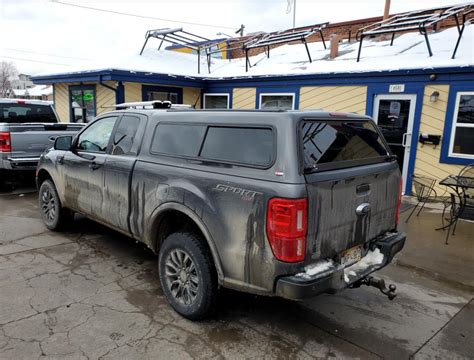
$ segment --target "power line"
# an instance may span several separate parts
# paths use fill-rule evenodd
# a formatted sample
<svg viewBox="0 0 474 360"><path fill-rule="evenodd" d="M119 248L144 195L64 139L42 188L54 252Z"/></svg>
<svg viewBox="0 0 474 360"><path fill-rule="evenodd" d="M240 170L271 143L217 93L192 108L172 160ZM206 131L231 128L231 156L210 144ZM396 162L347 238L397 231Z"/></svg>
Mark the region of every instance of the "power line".
<svg viewBox="0 0 474 360"><path fill-rule="evenodd" d="M60 58L70 59L81 60L90 61L93 59L82 58L66 56L52 54L39 52L32 51L19 49L8 48L4 48L2 49L7 50L17 52L33 54L38 55L42 55Z"/></svg>
<svg viewBox="0 0 474 360"><path fill-rule="evenodd" d="M181 24L185 24L199 26L215 28L226 29L230 29L235 30L235 28L233 27L200 23L184 21L175 20L160 18L150 16L135 14L103 9L81 5L69 3L58 0L50 0L54 3L85 9L103 12L132 17L139 18L156 20L169 22Z"/></svg>
<svg viewBox="0 0 474 360"><path fill-rule="evenodd" d="M29 59L13 57L0 55L0 59L1 58L16 60L23 61L40 63L52 65L70 66L71 65L65 64L57 63L41 61L39 60Z"/></svg>

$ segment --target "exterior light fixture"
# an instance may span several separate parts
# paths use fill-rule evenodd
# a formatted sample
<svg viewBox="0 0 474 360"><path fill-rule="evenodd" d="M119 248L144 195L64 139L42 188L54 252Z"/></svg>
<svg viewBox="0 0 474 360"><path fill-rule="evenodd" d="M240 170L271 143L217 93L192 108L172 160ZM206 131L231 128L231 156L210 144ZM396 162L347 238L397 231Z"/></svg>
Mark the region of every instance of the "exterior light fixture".
<svg viewBox="0 0 474 360"><path fill-rule="evenodd" d="M439 97L439 92L437 91L433 91L431 95L430 96L430 101L433 102L437 102L437 101Z"/></svg>

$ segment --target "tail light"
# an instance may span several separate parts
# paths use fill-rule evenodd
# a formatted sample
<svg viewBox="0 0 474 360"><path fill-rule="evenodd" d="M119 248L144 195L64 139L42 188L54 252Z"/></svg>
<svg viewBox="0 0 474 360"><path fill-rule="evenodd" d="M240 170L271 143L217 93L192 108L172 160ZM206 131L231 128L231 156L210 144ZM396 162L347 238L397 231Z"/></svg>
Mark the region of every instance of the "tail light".
<svg viewBox="0 0 474 360"><path fill-rule="evenodd" d="M402 194L403 182L402 178L400 178L399 185L398 200L396 209L395 220L396 225L398 225L399 215L399 214L401 203Z"/></svg>
<svg viewBox="0 0 474 360"><path fill-rule="evenodd" d="M10 133L8 132L0 132L0 152L11 152L11 140Z"/></svg>
<svg viewBox="0 0 474 360"><path fill-rule="evenodd" d="M290 199L274 198L269 201L267 213L267 236L274 255L278 260L286 262L296 262L303 261L305 257L307 228L307 213L308 203L307 199Z"/></svg>

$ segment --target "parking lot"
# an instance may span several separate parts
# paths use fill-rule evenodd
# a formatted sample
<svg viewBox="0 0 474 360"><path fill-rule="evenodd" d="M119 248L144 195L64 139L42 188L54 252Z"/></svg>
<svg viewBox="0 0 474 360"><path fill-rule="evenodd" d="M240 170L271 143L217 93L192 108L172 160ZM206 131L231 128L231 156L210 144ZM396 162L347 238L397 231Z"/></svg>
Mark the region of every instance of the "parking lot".
<svg viewBox="0 0 474 360"><path fill-rule="evenodd" d="M325 295L303 302L294 302L281 299L261 297L229 291L221 291L218 307L212 319L194 323L179 317L168 305L161 291L156 268L157 257L140 244L76 214L75 224L68 232L54 233L46 230L38 216L35 191L31 186L0 195L0 359L65 358L77 359L115 358L124 359L167 358L395 358L470 358L474 352L474 306L469 288L452 286L403 266L391 265L380 273L398 286L398 297L392 302L373 288L348 290L337 295Z"/></svg>

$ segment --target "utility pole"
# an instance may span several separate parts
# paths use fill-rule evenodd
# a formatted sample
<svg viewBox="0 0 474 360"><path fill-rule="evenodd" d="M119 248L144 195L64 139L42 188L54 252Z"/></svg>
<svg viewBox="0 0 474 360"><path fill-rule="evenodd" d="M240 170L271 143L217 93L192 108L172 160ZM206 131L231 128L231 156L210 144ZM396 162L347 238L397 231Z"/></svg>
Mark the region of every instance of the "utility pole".
<svg viewBox="0 0 474 360"><path fill-rule="evenodd" d="M293 0L293 28L295 28L295 22L296 6L296 0Z"/></svg>
<svg viewBox="0 0 474 360"><path fill-rule="evenodd" d="M293 28L295 28L296 10L296 0L287 0L287 8L286 12L288 15L291 11L292 5L293 7Z"/></svg>

